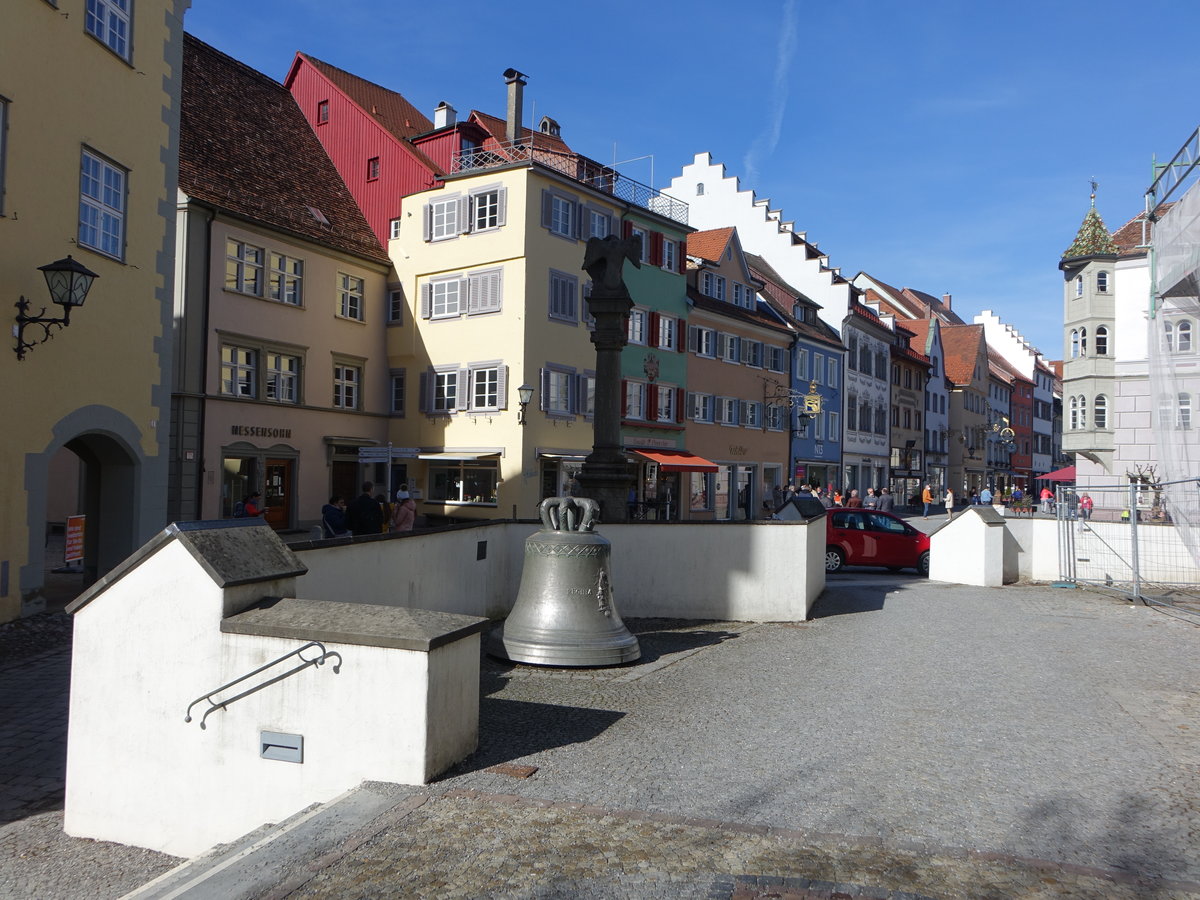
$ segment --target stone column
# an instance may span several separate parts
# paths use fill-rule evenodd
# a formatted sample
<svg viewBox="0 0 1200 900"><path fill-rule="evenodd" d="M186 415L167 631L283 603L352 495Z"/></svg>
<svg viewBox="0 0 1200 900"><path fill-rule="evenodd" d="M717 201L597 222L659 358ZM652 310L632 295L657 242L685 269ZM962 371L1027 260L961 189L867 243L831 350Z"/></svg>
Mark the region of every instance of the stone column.
<svg viewBox="0 0 1200 900"><path fill-rule="evenodd" d="M636 239L623 240L611 235L604 239L590 238L583 266L594 282L587 306L596 323L591 339L597 351L593 452L587 456L578 478L582 494L599 502L601 523L622 522L628 520L628 496L633 483L630 467L622 448L620 432L621 406L620 354L627 342L625 319L634 305L623 280L622 269L625 258L640 267L640 242Z"/></svg>

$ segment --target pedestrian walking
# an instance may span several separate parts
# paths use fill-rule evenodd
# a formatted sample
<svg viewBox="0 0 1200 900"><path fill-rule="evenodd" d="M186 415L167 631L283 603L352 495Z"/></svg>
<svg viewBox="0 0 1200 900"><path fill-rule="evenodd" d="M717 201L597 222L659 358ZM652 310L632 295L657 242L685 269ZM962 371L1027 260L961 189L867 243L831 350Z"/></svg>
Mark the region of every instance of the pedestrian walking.
<svg viewBox="0 0 1200 900"><path fill-rule="evenodd" d="M352 501L348 508L346 518L346 524L354 535L363 535L378 534L382 532L383 514L380 504L371 494L374 484L367 480L362 486L362 493Z"/></svg>
<svg viewBox="0 0 1200 900"><path fill-rule="evenodd" d="M931 485L927 483L924 487L921 495L921 499L924 508L923 513L923 518L928 518L930 509L933 503L933 497Z"/></svg>
<svg viewBox="0 0 1200 900"><path fill-rule="evenodd" d="M863 501L857 489L852 489L848 500L846 503L847 508L863 508Z"/></svg>
<svg viewBox="0 0 1200 900"><path fill-rule="evenodd" d="M979 496L980 503L983 505L992 505L993 499L993 493L989 488L985 487L982 491Z"/></svg>

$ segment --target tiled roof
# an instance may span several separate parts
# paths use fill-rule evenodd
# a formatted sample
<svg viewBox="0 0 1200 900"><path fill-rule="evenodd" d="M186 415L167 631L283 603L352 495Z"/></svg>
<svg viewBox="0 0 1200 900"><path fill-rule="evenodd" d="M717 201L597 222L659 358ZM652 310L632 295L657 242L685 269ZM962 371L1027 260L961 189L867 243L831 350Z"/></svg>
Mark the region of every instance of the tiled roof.
<svg viewBox="0 0 1200 900"><path fill-rule="evenodd" d="M927 293L906 287L902 292L904 296L924 309L924 315L919 317L923 318L934 315L949 324L958 325L966 324L943 300Z"/></svg>
<svg viewBox="0 0 1200 900"><path fill-rule="evenodd" d="M1112 234L1113 243L1117 246L1117 252L1123 257L1136 257L1145 256L1147 251L1143 245L1143 229L1142 224L1146 214L1142 212L1132 218ZM1156 208L1155 215L1160 218L1175 203L1165 203ZM1153 227L1152 221L1150 227L1146 229L1146 239L1152 235Z"/></svg>
<svg viewBox="0 0 1200 900"><path fill-rule="evenodd" d="M688 255L711 261L721 261L735 230L732 226L716 229L694 232L686 237L686 251Z"/></svg>
<svg viewBox="0 0 1200 900"><path fill-rule="evenodd" d="M185 35L181 105L179 188L190 197L257 224L360 256L387 263L387 256L290 93L280 84L190 35ZM329 223L320 223L311 210L316 209Z"/></svg>
<svg viewBox="0 0 1200 900"><path fill-rule="evenodd" d="M1116 255L1119 251L1117 246L1094 206L1086 213L1075 240L1062 255L1063 260L1098 255Z"/></svg>
<svg viewBox="0 0 1200 900"><path fill-rule="evenodd" d="M406 139L433 130L433 123L400 94L304 53L298 54L311 64L336 86L396 137Z"/></svg>
<svg viewBox="0 0 1200 900"><path fill-rule="evenodd" d="M810 340L839 348L844 346L836 331L814 314L814 322L801 321L793 315L793 307L797 303L815 310L822 308L784 281L766 261L755 254L744 253L751 275L764 283L762 294L774 310L800 335Z"/></svg>
<svg viewBox="0 0 1200 900"><path fill-rule="evenodd" d="M574 153L560 136L552 135L530 129L522 126L520 130L521 140L537 148L570 154ZM468 118L474 121L486 130L497 142L502 144L507 142L507 120L473 109Z"/></svg>
<svg viewBox="0 0 1200 900"><path fill-rule="evenodd" d="M904 327L913 333L914 337L910 341L910 345L919 349L926 354L931 349L929 345L932 319L909 319L904 321Z"/></svg>
<svg viewBox="0 0 1200 900"><path fill-rule="evenodd" d="M968 384L973 381L974 371L984 334L984 326L974 324L943 325L941 330L945 359L945 371L948 378L956 384Z"/></svg>
<svg viewBox="0 0 1200 900"><path fill-rule="evenodd" d="M790 336L792 331L782 322L778 319L763 312L753 311L722 301L710 298L702 294L693 286L689 285L687 291L688 298L696 309L703 310L730 318L739 320L745 323L765 327Z"/></svg>

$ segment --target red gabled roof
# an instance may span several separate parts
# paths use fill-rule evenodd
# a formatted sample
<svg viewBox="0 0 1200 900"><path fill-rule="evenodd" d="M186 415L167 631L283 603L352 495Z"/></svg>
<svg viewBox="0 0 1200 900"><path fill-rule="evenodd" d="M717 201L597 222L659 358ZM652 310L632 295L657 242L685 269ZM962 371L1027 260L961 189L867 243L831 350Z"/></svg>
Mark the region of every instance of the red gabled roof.
<svg viewBox="0 0 1200 900"><path fill-rule="evenodd" d="M400 94L302 52L298 52L285 84L290 84L297 67L302 60L309 64L360 109L396 139L399 144L433 174L442 175L442 169L422 151L412 144L411 138L433 130L433 123Z"/></svg>
<svg viewBox="0 0 1200 900"><path fill-rule="evenodd" d="M179 189L189 197L262 226L385 263L390 261L292 96L281 84L185 33L180 113ZM324 224L311 212L314 208L327 219Z"/></svg>
<svg viewBox="0 0 1200 900"><path fill-rule="evenodd" d="M689 285L687 289L687 297L695 308L747 323L770 329L791 336L791 329L781 320L757 311L752 311L725 301L717 300L706 296L693 286Z"/></svg>
<svg viewBox="0 0 1200 900"><path fill-rule="evenodd" d="M975 368L984 338L984 325L964 325L943 325L941 330L945 361L946 376L956 384L968 384L973 381Z"/></svg>
<svg viewBox="0 0 1200 900"><path fill-rule="evenodd" d="M1143 244L1143 222L1146 217L1144 211L1135 216L1111 234L1112 238L1121 257L1138 257L1145 256L1147 251ZM1155 216L1159 218L1175 204L1165 203L1159 205L1154 212ZM1145 239L1152 237L1153 222L1145 230Z"/></svg>
<svg viewBox="0 0 1200 900"><path fill-rule="evenodd" d="M524 127L520 127L520 140L527 143L536 148L568 154L574 153L560 136L548 134ZM476 123L491 135L497 143L502 144L507 143L507 124L505 120L477 110L472 110L467 119Z"/></svg>
<svg viewBox="0 0 1200 900"><path fill-rule="evenodd" d="M304 53L299 54L366 112L397 138L406 139L433 130L433 123L400 94Z"/></svg>
<svg viewBox="0 0 1200 900"><path fill-rule="evenodd" d="M967 324L940 299L921 291L905 287L902 292L904 296L925 310L922 318L936 316L948 324L959 325Z"/></svg>
<svg viewBox="0 0 1200 900"><path fill-rule="evenodd" d="M735 229L731 226L703 231L698 231L688 235L686 239L686 251L688 255L698 257L708 261L717 262L722 260Z"/></svg>

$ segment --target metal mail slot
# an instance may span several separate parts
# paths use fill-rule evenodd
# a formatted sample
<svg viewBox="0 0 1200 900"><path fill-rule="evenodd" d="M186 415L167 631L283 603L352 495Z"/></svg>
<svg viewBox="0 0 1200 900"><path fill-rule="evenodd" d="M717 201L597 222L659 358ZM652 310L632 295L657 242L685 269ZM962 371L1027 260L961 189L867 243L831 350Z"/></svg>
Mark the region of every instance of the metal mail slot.
<svg viewBox="0 0 1200 900"><path fill-rule="evenodd" d="M260 756L265 759L269 759L299 763L303 762L303 735L263 731L260 735Z"/></svg>

